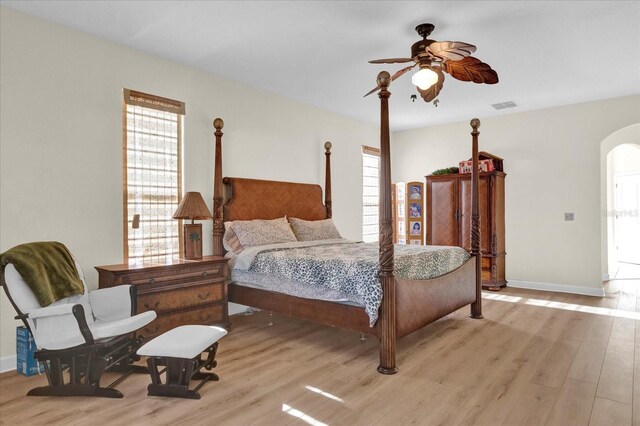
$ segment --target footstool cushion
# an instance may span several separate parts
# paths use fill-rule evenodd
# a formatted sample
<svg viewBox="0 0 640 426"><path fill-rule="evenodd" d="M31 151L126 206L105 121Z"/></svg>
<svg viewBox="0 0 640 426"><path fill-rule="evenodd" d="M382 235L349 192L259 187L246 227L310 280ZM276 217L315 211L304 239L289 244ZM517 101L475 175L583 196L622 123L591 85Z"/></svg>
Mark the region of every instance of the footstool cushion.
<svg viewBox="0 0 640 426"><path fill-rule="evenodd" d="M195 399L200 399L199 388L209 379L220 380L214 372L206 373L200 371L203 366L209 370L216 366L215 357L218 345L218 340L227 334L226 330L220 327L197 325L187 325L174 328L166 332L147 343L137 350L137 354L148 357L147 362L152 383L148 385L148 395L159 396L168 396ZM162 383L158 366L166 366L166 376L165 383ZM201 381L193 390L189 390L189 384L191 379L201 379ZM203 352L207 352L208 356L205 360L201 357Z"/></svg>
<svg viewBox="0 0 640 426"><path fill-rule="evenodd" d="M138 355L144 356L167 357L192 359L199 355L207 348L227 334L227 330L219 327L199 325L183 325L170 330L160 335L142 346L137 352Z"/></svg>

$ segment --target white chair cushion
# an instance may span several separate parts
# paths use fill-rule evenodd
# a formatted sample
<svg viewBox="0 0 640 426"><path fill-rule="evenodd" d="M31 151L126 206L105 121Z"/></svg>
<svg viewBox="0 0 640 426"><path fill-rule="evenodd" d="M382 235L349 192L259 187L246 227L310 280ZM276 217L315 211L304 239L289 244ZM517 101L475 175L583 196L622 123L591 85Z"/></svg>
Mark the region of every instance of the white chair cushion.
<svg viewBox="0 0 640 426"><path fill-rule="evenodd" d="M199 325L185 325L170 330L155 338L138 349L137 354L143 356L166 357L193 359L214 343L227 334L227 330L219 327Z"/></svg>
<svg viewBox="0 0 640 426"><path fill-rule="evenodd" d="M152 322L157 317L155 311L147 311L128 318L112 321L107 321L97 320L91 324L89 324L89 328L93 336L96 341L103 339L126 334L133 332Z"/></svg>
<svg viewBox="0 0 640 426"><path fill-rule="evenodd" d="M130 317L132 309L132 303L130 291L131 285L121 285L113 287L94 290L89 293L89 299L93 315L96 321L112 321Z"/></svg>
<svg viewBox="0 0 640 426"><path fill-rule="evenodd" d="M28 313L34 310L42 307L29 287L18 272L13 264L10 263L5 266L4 277L5 281L12 299L22 313Z"/></svg>
<svg viewBox="0 0 640 426"><path fill-rule="evenodd" d="M32 319L28 318L28 322L33 334L34 340L38 349L56 350L73 347L87 343L80 331L78 323L74 315L70 313L65 315L56 315Z"/></svg>
<svg viewBox="0 0 640 426"><path fill-rule="evenodd" d="M8 264L5 268L4 277L12 299L17 306L20 312L27 314L33 310L42 308L30 288L15 268L13 264ZM68 304L74 304L78 303L82 304L85 312L85 316L88 323L93 323L93 318L92 311L89 302L88 289L87 289L82 268L76 260L76 268L84 286L85 294L71 296L57 301L48 306L54 306Z"/></svg>

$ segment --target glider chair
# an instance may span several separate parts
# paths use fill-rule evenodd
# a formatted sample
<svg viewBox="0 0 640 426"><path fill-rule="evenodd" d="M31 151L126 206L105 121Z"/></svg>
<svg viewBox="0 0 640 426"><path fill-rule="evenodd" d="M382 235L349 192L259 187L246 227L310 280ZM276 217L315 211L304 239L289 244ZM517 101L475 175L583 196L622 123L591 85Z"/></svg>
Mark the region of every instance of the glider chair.
<svg viewBox="0 0 640 426"><path fill-rule="evenodd" d="M111 288L88 291L81 266L68 254L74 264L84 292L66 297L42 307L34 292L23 278L14 264L3 261L4 272L0 274L0 279L8 297L18 314L15 318L22 320L31 333L37 348L34 357L44 364L48 385L31 389L27 395L34 396L96 396L122 399L122 393L113 388L135 370L144 367L131 365L138 358L136 352L143 342L143 336L136 336L134 332L157 318L154 310L135 315L135 286L123 285ZM100 381L105 371L116 371L122 373L115 381L106 387L101 387ZM55 268L60 265L42 265ZM68 380L64 373L68 368Z"/></svg>

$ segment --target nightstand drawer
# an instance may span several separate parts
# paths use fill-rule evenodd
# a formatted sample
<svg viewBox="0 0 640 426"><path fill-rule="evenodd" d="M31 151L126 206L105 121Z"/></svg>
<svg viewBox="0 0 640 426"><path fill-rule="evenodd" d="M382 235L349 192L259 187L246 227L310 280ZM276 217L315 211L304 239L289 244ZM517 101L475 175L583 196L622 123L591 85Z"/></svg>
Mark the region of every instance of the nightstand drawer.
<svg viewBox="0 0 640 426"><path fill-rule="evenodd" d="M211 325L222 323L224 315L224 310L221 304L215 305L207 305L194 309L184 311L180 311L160 316L155 320L140 330L138 332L149 340L154 337L169 330L182 325L200 324Z"/></svg>
<svg viewBox="0 0 640 426"><path fill-rule="evenodd" d="M152 284L156 285L173 282L181 282L183 283L201 280L206 280L223 277L224 265L217 265L204 268L202 266L189 268L188 270L180 271L163 270L155 272L152 274L147 273L131 274L124 279L124 284L139 285Z"/></svg>
<svg viewBox="0 0 640 426"><path fill-rule="evenodd" d="M138 313L153 309L157 312L163 312L168 311L217 302L223 299L223 283L213 283L189 287L184 287L171 290L154 292L143 294L139 294L137 298L137 307Z"/></svg>

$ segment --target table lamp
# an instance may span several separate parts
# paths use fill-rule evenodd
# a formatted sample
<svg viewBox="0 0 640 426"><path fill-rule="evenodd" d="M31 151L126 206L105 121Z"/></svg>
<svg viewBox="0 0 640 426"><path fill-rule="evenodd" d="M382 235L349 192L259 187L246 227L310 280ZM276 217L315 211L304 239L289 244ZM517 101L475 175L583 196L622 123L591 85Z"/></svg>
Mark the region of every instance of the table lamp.
<svg viewBox="0 0 640 426"><path fill-rule="evenodd" d="M199 192L187 192L183 198L173 216L174 219L191 219L191 224L185 224L183 233L184 249L183 258L189 260L202 258L202 224L194 224L194 220L203 220L212 218L210 211Z"/></svg>

